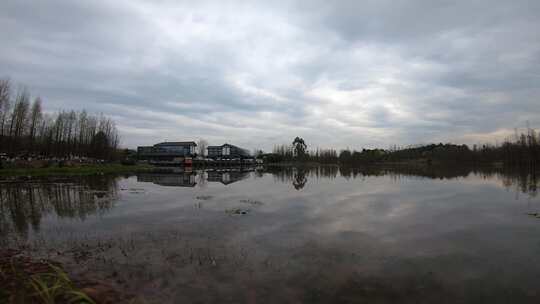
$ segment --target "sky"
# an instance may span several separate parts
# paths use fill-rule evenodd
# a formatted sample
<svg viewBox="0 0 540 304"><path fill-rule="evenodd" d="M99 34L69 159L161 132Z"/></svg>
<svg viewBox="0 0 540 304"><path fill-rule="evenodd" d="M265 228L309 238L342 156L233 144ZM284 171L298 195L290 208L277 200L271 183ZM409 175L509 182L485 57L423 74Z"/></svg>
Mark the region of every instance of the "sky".
<svg viewBox="0 0 540 304"><path fill-rule="evenodd" d="M162 142L205 139L211 144L233 143L246 148L270 150L276 144L291 143L295 136L303 137L310 148L358 149L444 142L471 144L500 141L528 123L534 128L540 128L540 0L406 1L402 0L344 1L234 1L50 0L46 1L2 0L0 4L0 76L27 86L34 96L42 96L46 110L73 109L105 114L116 121L123 148Z"/></svg>

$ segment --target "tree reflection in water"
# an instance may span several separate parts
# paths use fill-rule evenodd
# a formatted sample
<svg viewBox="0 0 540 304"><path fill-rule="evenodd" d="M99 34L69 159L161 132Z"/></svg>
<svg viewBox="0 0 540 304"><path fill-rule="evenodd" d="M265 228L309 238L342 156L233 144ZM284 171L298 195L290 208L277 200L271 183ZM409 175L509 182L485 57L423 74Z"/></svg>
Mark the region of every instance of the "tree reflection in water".
<svg viewBox="0 0 540 304"><path fill-rule="evenodd" d="M10 231L16 231L23 235L28 235L29 229L39 231L42 218L52 213L61 218L77 218L83 221L88 215L102 214L112 208L118 191L116 177L106 176L95 176L91 177L71 177L57 180L45 179L12 182L8 181L1 182L0 193L0 236Z"/></svg>
<svg viewBox="0 0 540 304"><path fill-rule="evenodd" d="M303 189L307 182L306 173L304 169L298 169L294 174L293 182L292 183L294 187L296 190L300 190Z"/></svg>
<svg viewBox="0 0 540 304"><path fill-rule="evenodd" d="M200 171L187 174L139 174L137 181L150 181L158 185L181 186L205 185L209 182L217 182L227 185L253 177L261 178L269 173L276 182L287 183L299 191L309 187L308 180L343 178L351 182L361 182L364 178L374 176L389 176L394 179L399 179L403 176L443 180L465 178L472 174L485 180L496 178L506 189L520 193L524 193L532 197L537 197L539 185L536 171L516 168L496 168L492 167L482 168L455 166L442 167L438 166L376 166L359 168L331 166L305 167L283 167L279 166L261 169L239 170ZM76 218L82 220L91 215L101 215L111 209L118 194L118 177L110 176L88 176L84 177L69 177L58 179L35 179L19 181L0 181L0 237L12 232L17 232L26 237L30 230L39 231L43 217L53 215L63 218Z"/></svg>
<svg viewBox="0 0 540 304"><path fill-rule="evenodd" d="M498 178L507 189L513 188L517 192L525 193L534 198L537 194L540 182L538 178L538 171L527 168L512 167L508 168L484 167L456 166L430 166L420 165L416 166L406 165L382 166L368 166L359 168L343 166L329 165L330 166L296 167L273 166L257 172L271 173L276 182L291 183L296 190L304 189L309 179L334 179L339 176L347 180L362 179L366 177L379 176L390 176L391 178L398 179L402 177L415 177L431 179L447 180L465 178L472 174L487 179Z"/></svg>

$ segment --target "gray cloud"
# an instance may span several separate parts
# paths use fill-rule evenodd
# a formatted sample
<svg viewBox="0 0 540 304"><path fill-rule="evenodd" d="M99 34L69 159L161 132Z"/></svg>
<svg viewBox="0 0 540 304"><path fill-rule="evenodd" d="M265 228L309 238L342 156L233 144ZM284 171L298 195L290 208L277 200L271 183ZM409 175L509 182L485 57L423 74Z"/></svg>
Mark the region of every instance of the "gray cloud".
<svg viewBox="0 0 540 304"><path fill-rule="evenodd" d="M10 77L15 81L28 85L32 92L44 98L47 109L73 108L105 113L115 118L122 136L123 145L131 147L164 139L177 140L203 137L213 143L232 142L248 147L270 149L273 144L288 142L295 136L302 136L314 147L356 148L427 142L454 141L469 143L503 139L514 127L523 127L528 120L534 128L540 125L537 96L540 90L540 4L536 1L288 1L266 2L98 1L7 1L0 3L0 55L1 77Z"/></svg>

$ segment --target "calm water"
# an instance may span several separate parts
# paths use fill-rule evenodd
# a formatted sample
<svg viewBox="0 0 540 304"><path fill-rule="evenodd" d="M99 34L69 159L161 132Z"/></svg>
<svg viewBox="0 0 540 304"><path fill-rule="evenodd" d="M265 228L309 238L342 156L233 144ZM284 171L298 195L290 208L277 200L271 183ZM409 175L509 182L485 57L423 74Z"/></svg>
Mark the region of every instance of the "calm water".
<svg viewBox="0 0 540 304"><path fill-rule="evenodd" d="M537 303L540 299L540 218L540 199L536 196L539 183L534 174L493 170L393 168L359 169L324 167L313 169L236 170L128 176L107 176L70 178L7 180L0 183L0 246L22 248L32 254L60 261L76 276L108 281L150 303L512 303Z"/></svg>

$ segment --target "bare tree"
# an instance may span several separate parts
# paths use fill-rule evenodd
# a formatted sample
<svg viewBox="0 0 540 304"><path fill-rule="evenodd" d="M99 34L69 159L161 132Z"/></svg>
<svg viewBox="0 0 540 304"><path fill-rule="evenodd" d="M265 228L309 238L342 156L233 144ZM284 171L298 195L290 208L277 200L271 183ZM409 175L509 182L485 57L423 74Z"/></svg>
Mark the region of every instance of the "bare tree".
<svg viewBox="0 0 540 304"><path fill-rule="evenodd" d="M77 115L76 114L73 110L66 114L66 123L65 125L67 146L69 151L69 154L73 154L73 148L75 144L76 139L74 138L75 132L74 132L76 124Z"/></svg>
<svg viewBox="0 0 540 304"><path fill-rule="evenodd" d="M9 131L10 141L10 150L16 149L20 148L23 138L24 132L26 128L26 120L29 109L29 104L30 96L28 91L25 87L21 87L18 91L15 101L15 105L11 114Z"/></svg>
<svg viewBox="0 0 540 304"><path fill-rule="evenodd" d="M208 142L204 139L199 139L198 143L197 144L198 151L198 155L202 157L205 157L207 153Z"/></svg>
<svg viewBox="0 0 540 304"><path fill-rule="evenodd" d="M78 114L78 136L77 149L77 153L78 155L82 155L86 143L85 139L88 126L88 117L87 112L84 110Z"/></svg>
<svg viewBox="0 0 540 304"><path fill-rule="evenodd" d="M53 131L52 127L54 124L53 119L54 119L51 115L45 114L41 122L39 129L39 133L41 137L39 141L41 146L40 149L42 154L49 155L53 154L52 153Z"/></svg>
<svg viewBox="0 0 540 304"><path fill-rule="evenodd" d="M9 79L2 79L0 82L0 142L3 142L5 134L5 131L8 114L10 110L11 85Z"/></svg>
<svg viewBox="0 0 540 304"><path fill-rule="evenodd" d="M35 139L37 134L38 128L41 122L42 118L42 101L40 97L37 97L34 101L31 107L29 118L29 135L30 145L31 149L33 149L35 144Z"/></svg>
<svg viewBox="0 0 540 304"><path fill-rule="evenodd" d="M120 143L120 139L114 121L103 115L91 115L84 111L79 112L62 110L55 114L44 114L42 100L39 96L30 103L30 92L24 87L20 87L13 101L13 109L11 109L11 85L8 79L0 80L0 151L18 153L29 150L43 155L60 157L73 156L88 156L109 159L115 156Z"/></svg>

